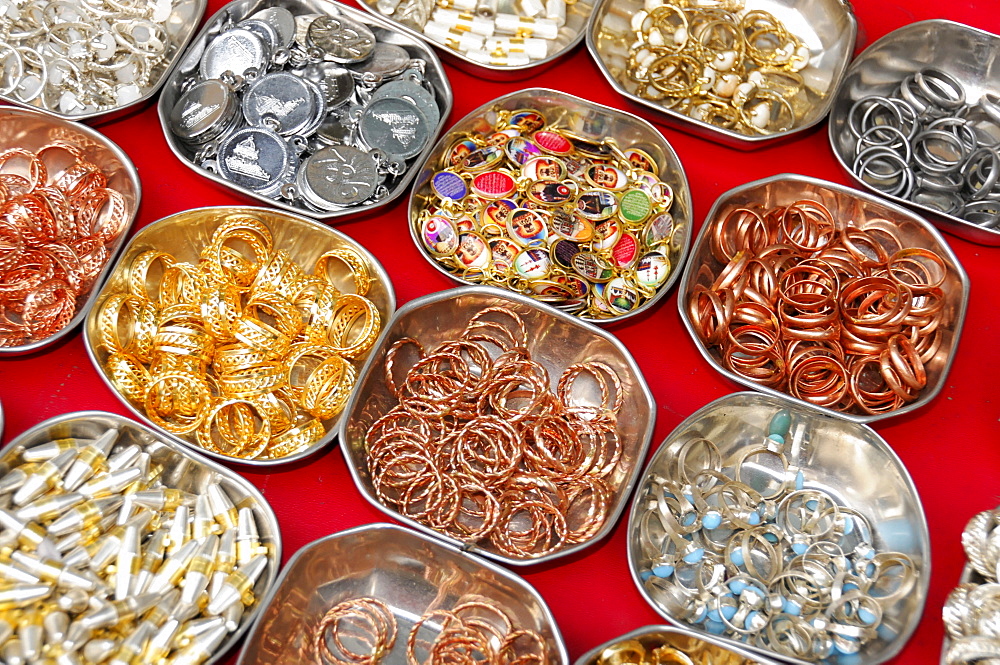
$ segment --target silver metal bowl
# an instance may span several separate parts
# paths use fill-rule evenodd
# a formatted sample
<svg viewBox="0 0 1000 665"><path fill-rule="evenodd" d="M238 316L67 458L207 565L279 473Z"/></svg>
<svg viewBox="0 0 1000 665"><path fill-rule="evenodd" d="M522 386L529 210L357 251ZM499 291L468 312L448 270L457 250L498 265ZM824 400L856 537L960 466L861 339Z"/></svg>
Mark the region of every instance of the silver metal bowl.
<svg viewBox="0 0 1000 665"><path fill-rule="evenodd" d="M982 245L1000 246L1000 228L989 229L950 214L896 196L885 194L857 177L851 169L856 141L848 128L848 113L857 100L872 95L890 96L894 93L904 78L927 67L932 67L943 71L957 79L966 91L966 103L975 104L985 93L1000 94L1000 80L989 65L1000 56L1000 36L959 23L946 20L928 20L909 24L889 33L868 46L854 61L848 69L832 107L829 124L829 139L837 160L856 183L880 196L920 211L946 232Z"/></svg>
<svg viewBox="0 0 1000 665"><path fill-rule="evenodd" d="M723 460L759 441L759 432L766 432L770 419L777 410L788 409L792 419L791 431L783 450L790 465L802 468L805 489L818 489L834 497L839 504L856 509L867 518L872 528L874 548L904 553L913 560L918 576L911 593L883 611L882 625L895 635L888 640L883 632L860 649L858 665L877 665L896 656L916 629L926 602L931 570L931 554L927 521L915 486L903 463L882 438L868 426L821 414L785 399L749 392L730 394L710 403L686 419L663 441L644 471L643 480L633 502L628 529L628 558L632 579L647 602L669 622L691 628L698 636L798 665L808 665L806 661L778 655L768 650L723 637L710 635L700 627L676 619L648 593L639 575L642 554L639 539L639 515L643 508L641 488L653 474L663 474L662 466L673 461L670 447L675 441L693 434L707 438L717 445ZM760 465L759 470L777 479L777 474ZM837 663L836 657L819 662Z"/></svg>
<svg viewBox="0 0 1000 665"><path fill-rule="evenodd" d="M205 665L211 665L219 661L243 636L264 605L262 598L273 590L281 559L281 539L277 518L264 496L249 482L236 473L166 438L149 428L119 415L97 411L81 411L54 417L31 428L12 440L0 453L0 464L5 468L19 462L23 451L52 440L64 438L95 438L110 428L117 428L120 433L113 451L132 445L138 445L151 456L151 461L165 468L160 480L166 486L194 493L202 493L209 484L218 483L236 506L252 508L262 544L267 547L268 565L253 587L253 592L258 602L249 612L245 613L237 630L230 634Z"/></svg>
<svg viewBox="0 0 1000 665"><path fill-rule="evenodd" d="M990 583L987 579L980 574L967 562L963 568L960 577L957 585L974 584L978 585ZM940 661L941 665L948 665L948 661L946 657L953 642L949 634L946 630L942 645Z"/></svg>
<svg viewBox="0 0 1000 665"><path fill-rule="evenodd" d="M566 6L565 25L559 29L556 39L551 40L550 53L544 58L521 65L500 65L479 63L463 54L427 37L422 33L391 18L385 16L378 11L378 0L357 0L362 8L389 21L400 31L433 45L441 55L443 60L463 71L482 79L497 81L513 81L526 79L538 74L566 58L569 54L583 39L594 5L594 0L579 0Z"/></svg>
<svg viewBox="0 0 1000 665"><path fill-rule="evenodd" d="M304 14L344 15L369 27L378 41L397 45L403 48L414 58L425 60L427 64L425 75L434 90L436 103L440 112L440 119L431 136L437 136L443 128L452 108L453 96L446 74L438 57L424 41L409 34L387 20L330 0L234 0L215 13L206 23L166 82L158 103L158 112L163 133L172 151L184 165L201 175L229 189L268 205L328 222L347 216L373 212L389 204L404 193L415 176L419 165L431 149L432 141L428 141L421 153L413 158L409 167L390 190L388 196L376 203L351 207L329 212L320 212L296 205L284 200L274 199L240 186L198 165L195 161L195 150L184 144L170 131L169 116L181 95L186 81L198 75L199 62L209 39L219 32L223 24L229 21L238 22L269 6L279 5L297 15Z"/></svg>
<svg viewBox="0 0 1000 665"><path fill-rule="evenodd" d="M406 663L406 639L414 623L425 613L434 609L450 609L472 598L489 603L509 615L514 626L535 631L544 639L548 662L558 665L569 665L568 654L555 621L541 596L526 581L501 567L403 527L387 524L370 524L333 534L302 547L287 563L278 582L262 603L267 608L259 615L239 658L238 665L291 665L313 661L307 634L328 609L349 598L373 597L389 606L399 627L393 649L384 658L387 663Z"/></svg>
<svg viewBox="0 0 1000 665"><path fill-rule="evenodd" d="M267 225L272 233L274 249L286 250L299 265L313 265L322 253L341 247L351 248L362 256L372 278L372 284L366 297L374 303L379 312L383 328L395 309L395 295L388 275L379 262L362 246L341 232L309 219L265 208L220 206L195 209L175 214L152 223L136 233L116 263L108 280L98 295L85 325L85 344L89 358L106 384L134 415L164 437L221 462L254 467L267 467L290 463L312 455L329 445L336 436L338 424L344 412L325 422L327 433L323 438L304 450L278 459L247 459L231 457L203 449L191 440L167 432L148 419L141 406L131 403L112 383L105 367L108 352L100 347L98 316L103 302L112 295L125 291L128 267L138 254L153 249L169 253L180 262L197 263L201 251L208 243L221 217L236 214L250 215ZM352 288L347 276L342 274L343 283L336 285L343 290Z"/></svg>
<svg viewBox="0 0 1000 665"><path fill-rule="evenodd" d="M544 88L529 88L502 96L479 107L460 120L439 140L423 163L410 194L409 207L410 236L423 257L439 271L458 282L471 285L476 284L446 270L425 248L419 238L419 215L432 196L431 180L446 152L459 136L481 127L484 121L492 125L498 111L510 111L528 108L541 111L551 125L557 123L577 134L597 139L614 138L621 147L636 147L646 151L660 166L659 178L674 190L674 202L670 211L676 228L683 228L678 248L670 250L671 274L659 288L654 296L631 312L606 319L596 319L584 316L578 318L592 323L610 324L636 316L652 308L664 297L677 281L689 250L693 218L690 188L683 168L676 153L659 131L646 121L632 114L588 101L566 93Z"/></svg>
<svg viewBox="0 0 1000 665"><path fill-rule="evenodd" d="M717 636L700 633L683 626L649 625L632 631L589 650L575 661L574 665L599 665L601 655L605 649L612 648L626 642L637 641L649 650L662 646L670 646L686 654L708 647L714 647L731 654L736 658L745 659L760 665L777 665L778 661L773 660L721 639Z"/></svg>
<svg viewBox="0 0 1000 665"><path fill-rule="evenodd" d="M416 299L401 307L387 325L359 375L358 385L340 423L341 446L354 482L367 500L388 515L416 529L461 548L510 565L529 565L569 555L589 546L608 535L620 516L637 477L639 467L645 458L654 427L655 403L641 372L631 355L621 342L605 331L535 302L529 298L494 288L481 286L456 288ZM471 317L483 309L496 306L509 308L523 318L527 329L527 345L533 359L545 367L554 383L569 364L597 358L618 372L626 398L618 422L618 430L623 450L619 468L606 479L613 492L605 524L593 538L540 557L525 559L508 556L487 545L468 544L444 535L380 502L373 488L365 445L365 435L372 423L396 405L397 401L387 390L384 379L385 355L390 346L402 337L414 337L427 349L459 336ZM594 394L585 396L601 401L595 385Z"/></svg>
<svg viewBox="0 0 1000 665"><path fill-rule="evenodd" d="M127 155L113 142L95 130L83 124L55 117L37 110L9 107L0 109L0 151L12 148L19 148L35 151L55 140L67 141L79 147L85 156L107 176L107 187L120 193L124 198L126 209L126 222L122 232L108 249L108 261L86 295L82 294L77 301L77 310L69 324L49 337L18 346L0 348L0 357L30 353L51 345L71 333L85 317L93 305L100 287L107 275L115 257L129 233L137 213L141 194L141 186L137 170Z"/></svg>
<svg viewBox="0 0 1000 665"><path fill-rule="evenodd" d="M150 101L157 93L175 67L203 17L207 6L207 0L171 0L171 13L163 25L170 40L166 65L156 80L151 82L142 95L136 100L104 110L73 114L68 114L45 108L34 102L24 103L12 94L0 95L0 100L19 106L38 110L56 118L79 121L92 120L101 123L121 117Z"/></svg>
<svg viewBox="0 0 1000 665"><path fill-rule="evenodd" d="M680 285L678 303L682 321L702 355L714 368L729 379L754 390L793 401L797 404L857 423L867 423L911 412L929 403L943 388L957 349L969 297L969 279L957 258L939 232L925 220L911 211L872 195L841 185L801 175L783 174L751 182L728 191L717 199L706 217ZM761 205L767 207L786 206L802 199L810 199L821 202L836 218L877 217L893 223L908 247L926 248L934 252L948 264L948 274L942 287L946 301L944 319L939 329L944 336L938 352L930 362L925 364L927 383L917 399L891 412L874 415L847 413L813 405L772 388L760 385L727 369L723 364L718 349L707 349L696 333L688 312L687 303L703 266L707 266L717 273L723 267L712 256L709 233L713 221L724 217L732 210L743 206Z"/></svg>
<svg viewBox="0 0 1000 665"><path fill-rule="evenodd" d="M772 14L809 47L811 53L810 66L800 73L805 77L808 104L793 127L789 130L768 135L751 135L716 126L670 109L635 94L626 73L629 47L634 41L630 24L631 17L645 6L643 0L600 0L594 10L586 30L587 48L612 87L629 101L656 111L665 121L679 129L742 150L757 148L802 132L822 121L829 110L853 52L857 31L857 21L849 0L819 0L812 2L800 2L796 0L745 0L747 10L763 10Z"/></svg>

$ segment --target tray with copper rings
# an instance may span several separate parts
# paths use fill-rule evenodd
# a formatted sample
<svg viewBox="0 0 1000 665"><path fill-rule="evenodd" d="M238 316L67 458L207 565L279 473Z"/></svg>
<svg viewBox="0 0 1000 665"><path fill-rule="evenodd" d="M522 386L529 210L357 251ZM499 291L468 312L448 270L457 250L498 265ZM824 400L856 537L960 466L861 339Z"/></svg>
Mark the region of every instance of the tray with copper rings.
<svg viewBox="0 0 1000 665"><path fill-rule="evenodd" d="M476 653L476 661L488 665L525 661L542 665L569 665L565 644L545 601L525 580L495 564L410 529L388 524L370 524L333 534L304 546L288 561L276 586L272 589L237 661L241 665L288 665L305 662L327 665L350 662L366 665L443 665Z"/></svg>
<svg viewBox="0 0 1000 665"><path fill-rule="evenodd" d="M115 266L86 323L87 354L106 383L136 416L163 434L222 462L262 466L286 463L313 454L332 442L340 416L356 383L357 371L395 307L395 296L386 272L368 251L348 237L318 222L264 208L218 207L185 211L153 223L136 234Z"/></svg>
<svg viewBox="0 0 1000 665"><path fill-rule="evenodd" d="M461 283L494 286L522 293L592 323L623 320L652 308L676 282L691 238L691 201L687 180L675 152L652 125L637 117L560 92L546 89L523 89L487 103L457 122L432 150L411 192L409 211L411 237L426 259L436 268Z"/></svg>
<svg viewBox="0 0 1000 665"><path fill-rule="evenodd" d="M487 287L463 287L413 300L396 313L360 374L359 385L341 422L341 445L355 483L367 500L384 512L421 531L469 551L512 565L526 565L573 554L607 535L622 512L651 437L655 412L653 399L637 365L623 345L608 333L518 295Z"/></svg>
<svg viewBox="0 0 1000 665"><path fill-rule="evenodd" d="M927 520L911 476L890 446L869 426L822 414L779 397L744 391L715 400L686 419L664 440L646 468L633 500L628 530L628 557L633 580L644 598L663 617L711 640L779 660L798 664L852 662L877 665L898 655L920 621L930 581L930 548Z"/></svg>
<svg viewBox="0 0 1000 665"><path fill-rule="evenodd" d="M959 340L968 300L969 278L948 245L932 225L909 210L857 190L803 176L783 175L752 182L722 194L709 212L684 275L678 304L683 322L703 357L727 378L749 387L861 423L914 411L934 398L943 386Z"/></svg>
<svg viewBox="0 0 1000 665"><path fill-rule="evenodd" d="M32 110L7 107L0 111L0 213L5 221L0 227L0 243L4 252L0 258L0 356L24 354L49 346L70 333L85 317L137 213L141 190L139 177L130 159L117 145L89 127Z"/></svg>

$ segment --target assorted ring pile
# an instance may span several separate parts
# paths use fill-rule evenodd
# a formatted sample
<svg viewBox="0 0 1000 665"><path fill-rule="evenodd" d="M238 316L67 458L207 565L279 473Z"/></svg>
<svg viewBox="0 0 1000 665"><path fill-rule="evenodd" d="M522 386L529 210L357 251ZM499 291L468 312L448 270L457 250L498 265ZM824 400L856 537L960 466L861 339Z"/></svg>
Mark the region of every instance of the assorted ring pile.
<svg viewBox="0 0 1000 665"><path fill-rule="evenodd" d="M687 228L675 222L670 212L674 197L672 188L659 178L660 167L648 153L636 146L621 147L612 139L594 140L573 134L531 108L512 111L498 111L492 127L458 137L442 157L441 170L431 176L429 188L411 213L413 232L423 250L448 272L463 280L506 288L551 304L564 311L591 319L610 319L633 312L654 297L680 262Z"/></svg>
<svg viewBox="0 0 1000 665"><path fill-rule="evenodd" d="M997 579L1000 572L1000 550L995 546L1000 534L1000 508L980 513L970 520L962 535L962 543L972 574L951 592L946 601L943 610L943 618L950 644L946 644L946 649L943 658L945 665L970 665L1000 658L1000 635L996 628L1000 615L1000 584Z"/></svg>
<svg viewBox="0 0 1000 665"><path fill-rule="evenodd" d="M488 547L507 556L530 560L590 539L602 529L616 491L607 478L617 470L623 450L616 425L625 396L617 373L601 361L580 362L564 369L553 392L547 370L527 353L525 325L516 313L503 308L486 308L471 319L462 334L427 353L415 338L401 338L390 347L385 364L385 384L400 403L371 425L364 440L374 492L383 504L395 508L402 515L463 542ZM574 385L583 375L600 386L600 404L583 403L574 394ZM418 355L401 380L397 378L396 363L407 347Z"/></svg>
<svg viewBox="0 0 1000 665"><path fill-rule="evenodd" d="M274 248L269 227L249 215L223 215L196 265L179 261L165 251L149 250L137 255L126 268L126 290L111 294L101 303L97 322L99 346L106 374L121 394L157 426L217 454L242 459L278 459L305 450L327 434L326 422L343 410L356 380L355 361L372 347L380 331L381 317L375 305L364 296L372 282L364 258L348 247L328 250L306 272L286 251ZM344 264L353 278L356 293L341 293L331 280L330 264ZM148 277L157 270L162 274L157 284Z"/></svg>
<svg viewBox="0 0 1000 665"><path fill-rule="evenodd" d="M200 61L199 75L185 82L182 93L169 116L169 130L187 147L189 161L250 192L291 203L305 211L327 213L373 204L384 199L435 134L441 117L434 91L424 76L426 61L412 58L402 46L376 39L370 27L345 15L294 15L283 7L270 7L229 26L209 40Z"/></svg>
<svg viewBox="0 0 1000 665"><path fill-rule="evenodd" d="M0 94L17 101L68 116L87 115L130 105L153 91L179 49L178 36L169 31L177 29L174 8L179 0L82 0L76 3L57 0L34 0L27 3L5 2L3 29L0 42L0 63L5 73Z"/></svg>
<svg viewBox="0 0 1000 665"><path fill-rule="evenodd" d="M632 15L627 67L619 76L629 92L702 122L748 135L767 135L787 131L795 126L814 93L809 91L800 72L810 66L811 50L776 17L760 9L747 10L742 0L701 3L683 0L650 3Z"/></svg>
<svg viewBox="0 0 1000 665"><path fill-rule="evenodd" d="M700 626L703 630L767 649L782 657L811 661L857 654L866 643L879 636L884 613L909 594L919 573L911 559L901 552L878 552L868 520L856 510L839 504L836 496L823 489L805 487L809 480L802 469L791 468L783 452L792 416L782 409L771 418L766 432L755 433L759 442L746 445L724 460L716 444L693 431L675 443L676 451L651 473L641 490L642 512L632 518L638 522L641 557L637 572L651 598L675 619ZM886 627L891 639L894 629Z"/></svg>
<svg viewBox="0 0 1000 665"><path fill-rule="evenodd" d="M891 97L874 95L861 98L850 107L847 126L856 141L851 168L857 177L877 190L989 228L995 228L1000 222L1000 152L997 147L1000 136L1000 96L986 92L975 105L966 102L967 93L959 80L939 69L926 68L905 77Z"/></svg>
<svg viewBox="0 0 1000 665"><path fill-rule="evenodd" d="M575 4L576 0L502 0L462 0L435 4L422 0L378 0L375 5L378 12L421 33L430 41L460 53L473 62L491 67L521 67L544 59L558 49L557 39L565 33L567 5Z"/></svg>
<svg viewBox="0 0 1000 665"><path fill-rule="evenodd" d="M130 218L125 199L121 193L108 187L107 175L86 158L78 145L62 140L56 140L33 152L17 147L0 152L0 259L0 347L14 347L50 337L70 323L109 259Z"/></svg>
<svg viewBox="0 0 1000 665"><path fill-rule="evenodd" d="M486 599L461 600L452 610L438 609L427 611L414 624L406 641L406 656L408 665L446 665L450 663L473 662L485 665L549 665L545 639L535 631L517 627L512 619L493 602ZM310 645L318 665L377 665L394 647L397 634L397 623L392 611L380 600L368 596L343 601L326 612L313 633Z"/></svg>
<svg viewBox="0 0 1000 665"><path fill-rule="evenodd" d="M729 650L702 640L677 634L671 634L664 636L648 635L619 642L602 650L592 665L755 665L755 661L741 656Z"/></svg>
<svg viewBox="0 0 1000 665"><path fill-rule="evenodd" d="M949 273L949 262L929 249L907 247L893 223L883 219L837 220L821 203L803 199L788 206L738 208L710 223L711 254L722 267L718 272L703 264L689 292L687 315L697 337L725 368L755 383L781 391L812 404L844 412L874 414L890 412L918 398L927 381L925 365L935 357L944 338L939 328L949 316L942 287Z"/></svg>
<svg viewBox="0 0 1000 665"><path fill-rule="evenodd" d="M267 546L261 543L254 513L250 507L238 508L217 481L197 495L162 484L163 467L138 445L117 444L118 429L108 429L96 439L60 438L23 451L21 460L0 477L0 493L7 507L0 510L6 546L14 549L0 565L4 585L0 593L0 655L5 663L65 662L69 663L132 662L198 664L209 658L240 624L257 601L252 587L271 564Z"/></svg>

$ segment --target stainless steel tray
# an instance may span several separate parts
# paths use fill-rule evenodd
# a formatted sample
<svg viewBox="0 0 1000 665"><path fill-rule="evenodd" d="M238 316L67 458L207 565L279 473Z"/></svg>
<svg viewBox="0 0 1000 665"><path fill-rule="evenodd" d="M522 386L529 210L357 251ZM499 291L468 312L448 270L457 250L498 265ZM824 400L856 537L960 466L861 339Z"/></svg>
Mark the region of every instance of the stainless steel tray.
<svg viewBox="0 0 1000 665"><path fill-rule="evenodd" d="M207 0L171 0L171 12L164 26L172 42L172 50L167 64L157 79L152 81L142 96L131 102L107 110L73 114L62 113L56 110L50 110L32 102L25 103L12 95L0 95L0 100L19 106L34 109L60 119L81 121L92 120L98 124L124 116L136 108L148 102L156 95L175 67L203 17L207 6Z"/></svg>
<svg viewBox="0 0 1000 665"><path fill-rule="evenodd" d="M689 655L692 650L699 650L706 646L713 646L730 653L734 656L761 665L777 665L778 661L762 656L743 647L728 643L717 636L701 633L683 626L661 625L650 625L632 631L591 649L576 660L574 665L598 665L603 651L629 641L637 640L645 647L654 648L664 645L673 647Z"/></svg>
<svg viewBox="0 0 1000 665"><path fill-rule="evenodd" d="M435 98L441 117L431 136L436 137L444 127L452 107L453 95L442 64L433 50L423 40L406 33L386 19L372 15L331 0L236 0L226 5L211 17L197 36L165 84L158 106L161 127L170 148L182 163L200 175L242 195L281 209L328 222L347 216L372 213L389 204L404 193L415 176L420 165L434 143L430 139L421 153L413 158L410 166L384 199L373 204L356 206L329 212L319 212L295 205L287 201L270 198L238 185L201 167L194 162L195 151L178 140L169 129L169 115L182 93L182 85L189 78L198 76L199 61L210 37L218 33L222 24L230 20L237 22L266 7L281 6L296 14L310 14L345 15L368 26L378 41L402 46L413 58L424 59L427 63L425 74L435 93Z"/></svg>
<svg viewBox="0 0 1000 665"><path fill-rule="evenodd" d="M801 175L783 174L751 182L728 191L719 197L706 217L680 285L678 303L682 321L701 354L714 368L729 379L754 390L789 400L797 404L857 423L867 423L908 413L920 408L933 400L943 388L957 349L969 299L969 279L954 253L939 232L925 220L909 210L869 194L840 185ZM687 302L696 283L699 271L705 264L717 272L721 267L711 254L709 231L712 221L724 217L733 209L757 204L769 207L788 205L803 199L817 200L827 207L834 216L848 218L861 214L871 218L878 217L894 223L909 247L922 247L932 250L948 263L948 275L942 287L946 299L944 321L941 327L944 337L936 356L925 367L928 382L918 399L891 412L875 415L846 413L810 404L777 390L753 382L727 369L722 363L717 350L708 350L698 338L688 314Z"/></svg>
<svg viewBox="0 0 1000 665"><path fill-rule="evenodd" d="M918 578L911 593L890 607L884 608L883 622L895 635L890 640L880 635L865 645L859 653L858 665L878 665L896 656L916 629L926 603L931 571L931 554L927 522L920 499L911 477L902 462L885 441L870 427L802 408L788 400L744 391L713 401L687 418L661 443L644 472L641 485L665 463L672 461L669 448L673 442L692 434L710 439L717 445L723 460L760 440L753 433L767 430L769 420L777 410L786 409L792 414L792 429L784 450L790 464L802 468L805 487L819 489L833 496L840 504L854 508L867 517L873 532L873 544L877 549L901 552L912 559L918 572ZM723 637L710 635L699 627L677 620L651 597L639 576L641 549L638 539L641 496L640 491L635 494L628 529L628 559L633 580L642 595L656 611L673 624L686 626L699 636L797 665L808 665L806 661L778 655L765 649ZM830 658L819 662L835 664L839 659Z"/></svg>
<svg viewBox="0 0 1000 665"><path fill-rule="evenodd" d="M342 233L312 220L265 208L223 206L194 209L166 217L143 228L134 236L114 267L110 277L100 292L85 326L85 339L88 356L105 383L133 414L161 436L195 450L200 454L228 464L265 467L290 463L307 457L323 449L333 441L342 412L326 423L327 433L321 440L304 450L282 458L263 460L235 458L203 449L194 442L162 430L147 418L141 407L131 403L116 389L103 365L108 353L101 349L97 321L102 303L113 294L125 291L128 266L138 254L153 249L167 252L180 261L196 263L202 248L206 246L221 217L232 214L248 214L266 224L271 230L275 248L286 250L299 265L312 265L323 252L340 247L350 247L363 257L372 279L371 287L366 297L376 305L384 327L395 308L395 295L388 275L382 266L366 249ZM345 278L341 289L350 289L350 282Z"/></svg>
<svg viewBox="0 0 1000 665"><path fill-rule="evenodd" d="M543 88L530 88L502 96L477 108L459 121L439 140L425 160L412 189L409 202L409 225L411 238L423 257L439 271L458 282L471 285L475 284L448 271L428 253L419 239L418 219L425 202L433 195L430 182L442 159L457 137L494 118L496 111L531 108L542 112L550 123L557 122L580 135L601 139L607 137L614 138L621 147L636 147L646 151L660 166L660 179L673 189L674 201L670 211L676 228L684 228L676 248L670 248L671 274L652 298L631 312L606 319L597 319L581 316L582 320L600 324L612 324L638 315L654 307L676 283L688 254L692 229L693 216L690 190L684 170L673 148L651 124L632 114L588 101L566 93Z"/></svg>
<svg viewBox="0 0 1000 665"><path fill-rule="evenodd" d="M800 2L796 0L745 0L747 10L763 10L772 14L804 41L811 51L810 67L800 73L804 75L810 103L798 122L789 130L768 135L750 135L719 127L666 108L657 103L636 95L628 85L625 72L630 44L634 42L630 25L630 18L645 6L643 0L600 0L594 10L586 31L587 48L612 87L631 102L653 110L665 121L678 129L742 150L754 149L805 131L823 120L829 110L853 52L857 31L857 21L849 0L818 0L811 2Z"/></svg>
<svg viewBox="0 0 1000 665"><path fill-rule="evenodd" d="M107 186L123 195L126 207L126 222L122 232L109 249L108 261L91 287L89 294L79 299L76 313L67 326L48 337L15 347L0 347L0 357L27 354L51 345L71 333L82 321L93 306L101 285L107 276L118 252L129 234L138 210L141 194L141 185L137 170L127 155L117 145L95 130L85 125L53 116L38 110L8 107L0 110L0 150L19 148L35 151L55 140L69 141L81 148L85 156L107 176Z"/></svg>
<svg viewBox="0 0 1000 665"><path fill-rule="evenodd" d="M258 617L237 662L241 665L291 665L312 661L306 634L326 610L343 600L362 596L373 597L388 605L399 625L394 647L381 661L387 665L406 664L406 636L419 617L431 609L449 609L472 598L487 602L508 614L515 626L536 631L544 640L549 664L569 665L569 657L555 621L541 596L527 582L502 567L405 528L388 524L371 524L343 531L310 543L295 553L286 565L279 580L262 603L266 608Z"/></svg>
<svg viewBox="0 0 1000 665"><path fill-rule="evenodd" d="M151 456L151 462L164 465L164 472L160 479L164 485L189 492L201 492L210 484L218 482L236 507L249 507L253 510L262 545L267 547L268 564L252 589L258 603L243 616L239 628L231 634L204 664L211 665L219 661L243 636L264 605L262 598L273 591L281 559L281 537L276 516L265 498L251 483L232 471L164 437L151 429L122 416L98 411L82 411L54 417L29 429L11 441L0 453L0 464L5 468L19 460L22 451L52 440L63 438L96 438L109 428L118 428L120 435L112 451L132 445L138 445Z"/></svg>
<svg viewBox="0 0 1000 665"><path fill-rule="evenodd" d="M416 529L458 547L510 565L529 565L573 554L605 537L615 525L635 484L639 467L646 456L655 421L655 403L640 370L623 344L607 332L537 303L526 297L489 287L465 287L440 292L411 301L402 307L387 325L359 375L358 385L340 423L340 439L343 452L355 484L369 502L390 516ZM472 316L485 308L494 306L508 307L523 317L528 333L528 348L534 359L545 367L553 381L557 381L563 370L573 363L598 358L613 368L619 375L626 398L618 423L623 451L620 466L607 480L614 491L605 523L592 539L537 558L523 559L505 555L491 548L469 545L437 532L381 503L376 496L368 468L365 435L370 425L397 403L389 393L384 382L385 355L389 347L401 337L414 337L428 349L457 336Z"/></svg>
<svg viewBox="0 0 1000 665"><path fill-rule="evenodd" d="M988 229L963 219L905 199L883 193L857 177L851 169L855 140L847 126L849 110L857 100L870 95L891 95L905 77L927 67L939 69L955 77L966 90L968 103L975 104L985 93L1000 94L1000 82L994 64L1000 57L1000 36L949 20L928 20L909 24L889 33L868 46L852 63L845 76L830 113L829 138L835 156L854 182L879 196L918 210L946 232L982 245L1000 246L1000 228Z"/></svg>

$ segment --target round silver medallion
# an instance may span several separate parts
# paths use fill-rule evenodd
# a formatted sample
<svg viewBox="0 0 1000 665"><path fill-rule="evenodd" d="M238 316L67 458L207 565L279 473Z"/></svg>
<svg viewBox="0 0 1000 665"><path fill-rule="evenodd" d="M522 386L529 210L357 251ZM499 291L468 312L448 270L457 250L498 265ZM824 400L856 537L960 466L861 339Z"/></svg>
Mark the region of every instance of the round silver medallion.
<svg viewBox="0 0 1000 665"><path fill-rule="evenodd" d="M384 42L377 42L370 58L359 64L352 65L350 69L361 74L371 73L383 78L395 76L403 72L411 61L409 53L401 46Z"/></svg>
<svg viewBox="0 0 1000 665"><path fill-rule="evenodd" d="M233 127L238 121L239 102L230 87L217 79L210 79L196 84L183 94L172 109L169 119L170 129L180 140L193 144L202 144L215 139Z"/></svg>
<svg viewBox="0 0 1000 665"><path fill-rule="evenodd" d="M302 134L316 123L316 119L324 114L325 104L322 98L306 80L290 72L283 71L268 74L254 81L244 93L242 104L243 113L249 125L266 125L269 117L276 123L275 131L282 135Z"/></svg>
<svg viewBox="0 0 1000 665"><path fill-rule="evenodd" d="M286 177L297 165L298 159L294 152L284 139L268 129L259 127L248 127L232 133L219 144L217 159L220 175L238 185L267 195L277 191Z"/></svg>
<svg viewBox="0 0 1000 665"><path fill-rule="evenodd" d="M218 79L227 71L242 77L248 70L253 69L260 73L265 70L269 55L265 42L256 33L240 28L234 28L215 37L206 48L200 64L200 73L203 79Z"/></svg>
<svg viewBox="0 0 1000 665"><path fill-rule="evenodd" d="M306 200L321 209L327 209L358 204L370 197L374 193L379 181L376 159L370 153L348 146L329 146L318 151L306 159L299 170L297 181L300 192Z"/></svg>
<svg viewBox="0 0 1000 665"><path fill-rule="evenodd" d="M360 137L370 148L378 148L390 155L402 159L407 159L418 154L426 144L430 136L431 129L426 118L416 105L404 99L394 98L383 98L372 102L366 106L359 122Z"/></svg>
<svg viewBox="0 0 1000 665"><path fill-rule="evenodd" d="M317 83L324 93L327 108L334 109L349 101L354 93L355 89L355 80L350 71L335 63L320 62L320 63L311 64L304 70L303 75L309 80Z"/></svg>
<svg viewBox="0 0 1000 665"><path fill-rule="evenodd" d="M356 63L367 59L373 52L376 42L375 36L367 26L343 16L321 16L311 23L308 30L309 43L323 51L326 59L341 63Z"/></svg>
<svg viewBox="0 0 1000 665"><path fill-rule="evenodd" d="M279 45L284 48L290 47L294 40L295 36L295 17L290 11L282 7L269 7L253 14L250 18L263 21L271 25L278 35L279 41Z"/></svg>
<svg viewBox="0 0 1000 665"><path fill-rule="evenodd" d="M418 83L406 79L386 82L378 88L372 96L371 101L391 97L399 98L413 103L423 114L432 130L437 127L440 117L440 113L433 94Z"/></svg>

